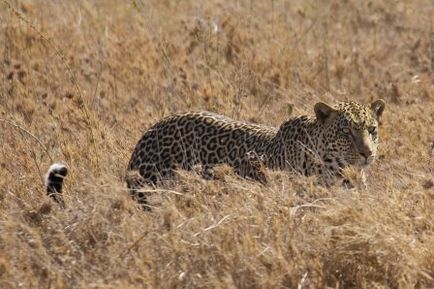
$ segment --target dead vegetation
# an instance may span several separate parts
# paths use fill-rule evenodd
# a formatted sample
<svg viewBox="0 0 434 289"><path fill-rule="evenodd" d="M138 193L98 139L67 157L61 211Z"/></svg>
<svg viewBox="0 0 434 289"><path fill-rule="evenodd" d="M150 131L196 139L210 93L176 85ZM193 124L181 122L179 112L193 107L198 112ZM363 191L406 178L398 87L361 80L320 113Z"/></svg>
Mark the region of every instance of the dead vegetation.
<svg viewBox="0 0 434 289"><path fill-rule="evenodd" d="M0 4L0 238L0 288L434 288L434 199L432 145L434 135L434 6L431 0L399 1L151 1L50 1L46 0L18 1L2 0ZM220 168L218 180L205 181L193 173L179 172L179 180L170 185L170 191L155 191L156 209L144 214L129 197L122 179L132 150L144 130L157 120L173 112L206 109L244 120L278 125L290 115L312 113L313 104L319 100L331 103L348 99L366 103L380 97L386 100L387 106L380 131L382 141L378 160L368 174L369 189L364 192L314 187L312 180L266 170L268 185L237 178L225 167ZM43 187L43 175L53 160L67 163L70 173L65 191L66 210L62 210L46 196Z"/></svg>

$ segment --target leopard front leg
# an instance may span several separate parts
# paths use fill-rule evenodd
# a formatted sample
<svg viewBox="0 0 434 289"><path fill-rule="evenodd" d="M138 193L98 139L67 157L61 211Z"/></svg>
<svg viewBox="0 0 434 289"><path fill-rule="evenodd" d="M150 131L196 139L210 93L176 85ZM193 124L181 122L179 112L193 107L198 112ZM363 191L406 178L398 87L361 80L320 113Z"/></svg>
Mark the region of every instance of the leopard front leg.
<svg viewBox="0 0 434 289"><path fill-rule="evenodd" d="M265 173L264 158L262 155L260 157L255 151L250 151L245 154L243 159L234 167L236 173L240 175L241 177L258 181L264 185L268 183L268 180Z"/></svg>
<svg viewBox="0 0 434 289"><path fill-rule="evenodd" d="M364 169L361 169L359 173L351 180L348 178L344 178L342 182L342 185L345 189L352 190L366 191L368 187L367 184L366 174Z"/></svg>

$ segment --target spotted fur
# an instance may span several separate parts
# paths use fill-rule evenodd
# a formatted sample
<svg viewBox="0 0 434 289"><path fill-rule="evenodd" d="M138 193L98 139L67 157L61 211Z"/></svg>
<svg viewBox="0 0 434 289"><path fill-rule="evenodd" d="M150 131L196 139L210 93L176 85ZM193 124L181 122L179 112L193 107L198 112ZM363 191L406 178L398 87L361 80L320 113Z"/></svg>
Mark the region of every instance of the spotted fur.
<svg viewBox="0 0 434 289"><path fill-rule="evenodd" d="M288 170L307 176L316 175L320 184L332 185L342 178L342 170L348 166L367 167L375 160L378 143L377 127L385 106L384 101L378 100L369 105L364 105L353 102L340 102L333 108L323 103L317 103L314 108L315 117L305 116L296 117L285 122L278 128L238 121L211 112L192 112L170 116L157 123L146 131L136 146L128 166L127 184L137 199L143 203L145 196L137 190L145 184L156 185L160 180L172 177L176 169L190 170L196 165L202 165L205 176L217 164L229 164L240 176L265 182L265 176L258 160L260 156L263 166L273 169Z"/></svg>

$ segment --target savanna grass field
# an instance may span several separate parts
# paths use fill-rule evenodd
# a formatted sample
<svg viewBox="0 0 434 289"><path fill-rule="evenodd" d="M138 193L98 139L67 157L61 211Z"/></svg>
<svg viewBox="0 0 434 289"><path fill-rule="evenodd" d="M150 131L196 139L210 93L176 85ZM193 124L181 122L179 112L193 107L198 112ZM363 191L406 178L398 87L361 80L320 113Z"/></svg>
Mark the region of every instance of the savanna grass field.
<svg viewBox="0 0 434 289"><path fill-rule="evenodd" d="M434 288L434 159L432 148L434 137L434 4L431 0L399 1L313 0L235 1L111 0L97 1L1 0L0 8L0 288L418 288ZM162 118L176 112L207 110L238 119L277 127L290 117L313 113L314 104L320 101L330 104L346 100L368 104L379 98L385 99L386 107L379 130L380 142L377 161L368 169L368 190L316 186L314 179L279 171L266 170L268 185L238 177L226 166L218 167L216 180L204 180L195 172L178 171L176 178L155 189L150 198L153 210L145 213L130 196L124 181L127 164L135 145L146 129ZM52 162L63 162L69 170L64 189L65 210L45 195L44 176ZM348 175L357 181L357 175L349 170Z"/></svg>

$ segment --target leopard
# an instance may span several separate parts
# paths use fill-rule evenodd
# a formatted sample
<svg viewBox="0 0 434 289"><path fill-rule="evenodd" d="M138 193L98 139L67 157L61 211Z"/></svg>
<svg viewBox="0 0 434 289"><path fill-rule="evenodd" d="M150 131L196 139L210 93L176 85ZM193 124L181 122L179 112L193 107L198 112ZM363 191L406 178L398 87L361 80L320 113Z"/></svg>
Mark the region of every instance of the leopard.
<svg viewBox="0 0 434 289"><path fill-rule="evenodd" d="M341 101L332 106L320 101L313 106L313 115L303 115L290 118L277 127L237 120L220 114L206 111L190 112L174 114L160 120L144 132L134 149L127 167L126 180L127 186L133 197L143 206L147 207L147 194L141 188L147 185L154 187L164 180L173 178L177 169L190 170L199 165L204 177L209 179L216 165L227 164L242 178L251 179L266 183L264 168L274 170L283 170L306 176L315 176L318 184L328 187L345 182L344 169L354 166L362 174L376 159L379 142L378 128L385 106L385 101L380 98L367 105L352 101Z"/></svg>

